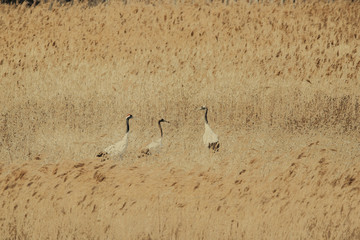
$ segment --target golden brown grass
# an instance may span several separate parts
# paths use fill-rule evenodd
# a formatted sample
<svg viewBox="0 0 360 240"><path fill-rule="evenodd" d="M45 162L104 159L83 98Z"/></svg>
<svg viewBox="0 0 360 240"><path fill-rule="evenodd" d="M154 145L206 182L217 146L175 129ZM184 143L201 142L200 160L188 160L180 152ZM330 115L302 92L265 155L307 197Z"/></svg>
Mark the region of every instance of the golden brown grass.
<svg viewBox="0 0 360 240"><path fill-rule="evenodd" d="M360 67L359 41L360 5L340 1L333 4L313 3L280 6L276 4L254 5L235 3L228 7L218 4L159 4L155 6L138 3L123 5L117 1L91 8L81 5L48 10L48 4L33 8L0 5L0 104L1 108L0 139L0 208L0 236L13 239L41 238L78 239L201 239L358 238L359 169L360 91L359 85ZM125 115L131 112L136 118L131 123L131 136L128 152L122 162L102 162L92 159L98 151L122 137L125 131ZM202 147L203 113L194 109L204 104L208 105L210 125L220 137L221 151L212 156ZM159 135L155 122L162 117L172 122L164 127L165 139L163 152L158 156L138 159L141 148Z"/></svg>
<svg viewBox="0 0 360 240"><path fill-rule="evenodd" d="M30 161L22 164L0 165L1 236L12 239L27 239L31 238L44 239L175 239L309 239L357 239L360 233L358 215L359 217L359 151L352 148L348 143L344 144L344 139L292 137L285 139L292 144L285 144L289 149L283 149L284 144L274 143L272 149L256 141L272 142L270 138L248 137L241 148L247 150L240 156L220 152L218 156L202 154L196 157L204 159L202 163L190 161L195 157L177 157L172 154L166 154L161 156L138 159L132 164L122 164L112 161L101 162L93 159L87 159L80 161L62 161L56 164L42 164L38 161ZM186 168L173 160L185 161Z"/></svg>

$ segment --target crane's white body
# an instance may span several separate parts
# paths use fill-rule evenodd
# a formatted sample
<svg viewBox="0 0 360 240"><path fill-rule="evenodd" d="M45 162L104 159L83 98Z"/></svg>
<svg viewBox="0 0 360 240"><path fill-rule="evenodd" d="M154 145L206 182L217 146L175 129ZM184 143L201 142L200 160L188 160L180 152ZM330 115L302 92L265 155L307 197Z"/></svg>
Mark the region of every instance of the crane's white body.
<svg viewBox="0 0 360 240"><path fill-rule="evenodd" d="M146 150L147 149L152 153L158 153L160 150L162 146L162 137L158 139L157 140L152 142L148 145L146 146Z"/></svg>
<svg viewBox="0 0 360 240"><path fill-rule="evenodd" d="M205 131L203 137L203 141L207 148L209 145L209 144L218 142L219 140L218 141L218 136L212 131L208 123L205 123Z"/></svg>
<svg viewBox="0 0 360 240"><path fill-rule="evenodd" d="M127 148L128 144L128 140L129 132L127 132L121 141L118 142L113 145L109 146L108 147L104 149L104 152L108 154L110 156L117 156L122 157L122 156L125 152Z"/></svg>
<svg viewBox="0 0 360 240"><path fill-rule="evenodd" d="M130 129L129 124L129 120L134 117L130 114L128 114L126 118L126 123L127 129L125 134L121 141L118 142L113 145L109 146L106 148L101 152L96 155L98 157L105 157L106 160L107 156L113 156L122 158L122 157L126 150L128 145L129 131Z"/></svg>
<svg viewBox="0 0 360 240"><path fill-rule="evenodd" d="M142 157L146 155L150 155L154 153L159 153L161 149L162 145L163 131L162 132L161 122L165 122L169 123L169 122L163 119L162 119L158 121L158 125L160 130L161 136L160 138L154 141L149 144L141 151L141 155L138 157Z"/></svg>
<svg viewBox="0 0 360 240"><path fill-rule="evenodd" d="M203 106L199 109L201 110L205 110L205 131L203 137L203 141L206 147L213 150L215 152L219 151L220 144L219 143L218 137L211 129L208 123L207 115L208 111L208 108L205 106Z"/></svg>

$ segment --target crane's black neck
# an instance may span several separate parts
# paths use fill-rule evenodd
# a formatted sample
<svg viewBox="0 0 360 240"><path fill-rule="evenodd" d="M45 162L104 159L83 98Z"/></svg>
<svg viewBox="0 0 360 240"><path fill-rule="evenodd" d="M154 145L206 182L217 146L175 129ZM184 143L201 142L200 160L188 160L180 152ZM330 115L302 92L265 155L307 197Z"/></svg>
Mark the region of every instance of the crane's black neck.
<svg viewBox="0 0 360 240"><path fill-rule="evenodd" d="M159 120L158 123L160 129L161 135L162 138L163 136L163 131L161 125L161 120Z"/></svg>
<svg viewBox="0 0 360 240"><path fill-rule="evenodd" d="M129 118L127 118L126 121L127 128L126 133L130 132L129 131Z"/></svg>
<svg viewBox="0 0 360 240"><path fill-rule="evenodd" d="M208 108L206 108L205 111L205 122L208 123L207 115L208 111Z"/></svg>

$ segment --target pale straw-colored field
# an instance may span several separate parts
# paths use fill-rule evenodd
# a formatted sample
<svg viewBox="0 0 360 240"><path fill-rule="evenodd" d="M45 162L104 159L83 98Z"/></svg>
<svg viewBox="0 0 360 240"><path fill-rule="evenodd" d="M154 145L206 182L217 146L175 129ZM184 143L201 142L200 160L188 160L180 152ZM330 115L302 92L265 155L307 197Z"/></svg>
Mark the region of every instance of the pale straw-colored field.
<svg viewBox="0 0 360 240"><path fill-rule="evenodd" d="M33 8L0 5L0 239L360 239L360 4L342 0L331 4L323 2L280 5L276 3L262 5L231 2L229 6L218 3L153 4L135 3L125 4L113 1L90 9L85 3L50 9L48 4ZM130 121L130 139L127 152L122 160L102 160L94 158L96 153L122 138L126 130L125 117L129 112L136 117ZM204 112L197 111L202 104L209 107L209 123L220 139L220 152L213 154L203 146ZM164 147L158 155L139 158L141 149L159 136L157 122L162 117L172 122L164 126Z"/></svg>

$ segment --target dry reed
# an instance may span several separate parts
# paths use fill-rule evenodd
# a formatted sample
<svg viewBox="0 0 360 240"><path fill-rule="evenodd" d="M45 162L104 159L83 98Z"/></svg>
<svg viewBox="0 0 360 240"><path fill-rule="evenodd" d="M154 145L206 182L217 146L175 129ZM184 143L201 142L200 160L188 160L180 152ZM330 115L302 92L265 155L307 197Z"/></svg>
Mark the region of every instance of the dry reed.
<svg viewBox="0 0 360 240"><path fill-rule="evenodd" d="M107 4L91 8L82 3L49 10L47 3L33 8L0 5L0 104L1 108L0 137L1 174L1 187L11 186L13 170L25 162L37 166L37 159L43 164L50 163L44 172L31 174L28 168L26 180L41 184L42 178L57 179L57 174L50 174L65 158L79 161L93 157L99 150L121 138L125 131L125 115L131 112L136 118L131 124L131 139L126 159L117 164L127 169L134 165L143 170L133 179L136 183L147 170L156 175L150 182L142 186L125 201L110 200L118 210L146 197L141 191L148 188L170 191L154 184L184 178L178 196L170 194L162 198L151 192L151 202L160 204L148 211L155 219L146 216L146 200L122 218L103 214L114 209L104 203L100 206L102 193L109 194L104 186L89 206L91 215L82 229L80 223L88 213L77 207L71 214L73 201L84 198L83 193L90 194L91 187L79 191L79 195L69 202L60 199L51 216L64 212L44 235L38 235L47 219L46 211L38 208L29 219L19 215L6 220L9 226L1 231L12 238L26 239L32 236L68 239L72 236L83 238L190 239L195 238L215 239L220 238L292 238L289 234L275 231L292 227L276 220L273 230L265 221L273 222L273 217L283 217L281 209L285 209L286 218L295 226L298 219L304 219L294 236L306 238L342 238L358 236L359 229L354 227L356 209L345 223L341 212L331 224L325 216L316 218L298 211L293 219L289 207L309 207L304 203L280 201L284 205L276 213L266 201L277 192L261 195L261 190L272 188L271 184L284 190L285 177L276 178L275 174L285 175L296 168L304 176L291 181L293 198L302 202L302 196L296 187L306 182L306 193L313 194L319 190L312 187L310 168L318 173L315 178L320 182L323 178L315 164L323 157L324 148L341 185L335 189L336 194L343 194L341 187L352 185L351 174L344 174L359 156L360 102L360 56L359 51L360 5L343 2L328 4L322 2L280 6L276 4L254 5L238 2L226 7L222 4L157 4L131 3L124 5L120 2L112 1ZM246 198L239 206L234 193L226 195L231 188L225 178L228 174L233 182L243 167L259 185L253 194L262 198L254 202L246 193L246 187L239 188ZM165 146L162 155L145 160L136 158L140 149L158 134L155 121L163 117L173 123L165 128ZM222 148L218 155L210 155L202 149L203 114L195 109L204 104L209 105L209 121L214 130L219 134ZM84 184L89 178L98 183L125 180L109 173L93 170L94 160L83 169L89 174L78 183ZM213 175L204 181L205 191L193 198L187 184L200 181L196 175L205 169ZM44 193L44 206L50 206L56 197L63 198L55 193L51 196L45 193L57 181L67 181L62 178L39 187ZM212 182L230 187L219 191L214 202L203 199L211 195ZM14 198L10 193L2 198L8 215L15 210L5 200ZM289 167L287 160L307 157L309 166L297 162ZM302 150L317 138L321 143L315 150ZM221 213L222 193L231 206ZM28 229L29 223L39 216L45 217L32 229ZM22 192L15 184L13 192L25 198L30 191ZM262 227L257 231L262 210L266 211ZM104 231L99 232L90 224L98 221ZM247 222L230 214L247 215ZM323 197L333 199L335 195L323 192ZM65 194L72 188L66 185L60 193ZM335 182L329 170L325 176ZM205 201L205 205L197 205L196 200ZM250 215L254 209L258 210L257 215ZM320 207L312 201L310 207ZM125 186L117 194L128 190ZM341 164L341 168L335 171L337 164ZM166 216L167 212L172 212L172 217ZM197 207L203 210L191 212ZM256 204L265 208L260 211ZM132 223L138 228L130 229ZM339 201L334 206L341 208Z"/></svg>

